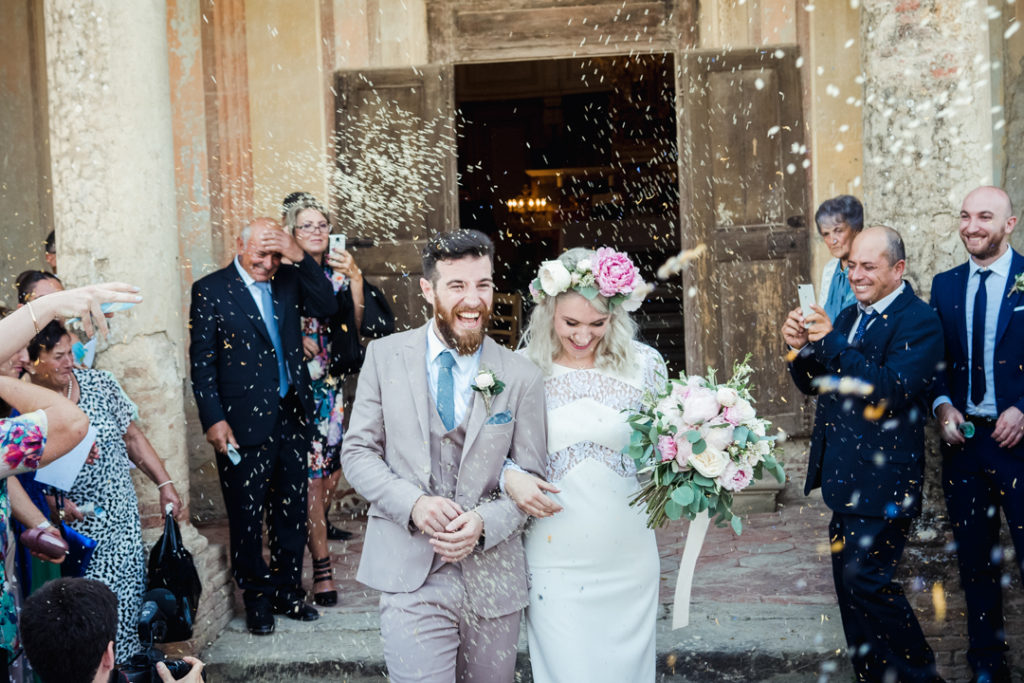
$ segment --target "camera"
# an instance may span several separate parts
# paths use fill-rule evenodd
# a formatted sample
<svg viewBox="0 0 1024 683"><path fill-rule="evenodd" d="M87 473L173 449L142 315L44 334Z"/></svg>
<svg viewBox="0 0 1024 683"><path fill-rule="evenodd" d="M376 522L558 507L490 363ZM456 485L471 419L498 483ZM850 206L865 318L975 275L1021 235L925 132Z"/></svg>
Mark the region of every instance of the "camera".
<svg viewBox="0 0 1024 683"><path fill-rule="evenodd" d="M191 664L181 660L167 659L161 651L153 647L147 647L146 651L133 655L128 665L119 671L121 677L112 677L111 681L128 681L132 683L159 683L161 679L156 671L156 664L162 662L166 665L173 678L177 680L184 678L191 670ZM205 671L202 677L205 681ZM115 671L115 675L119 672Z"/></svg>
<svg viewBox="0 0 1024 683"><path fill-rule="evenodd" d="M143 683L159 683L160 678L156 671L156 663L164 662L175 681L184 678L191 670L191 665L183 660L167 659L161 651L153 647L154 643L167 642L168 630L168 621L175 622L181 618L177 599L169 590L161 588L148 591L143 598L143 604L137 624L138 634L145 648L143 652L133 655L128 665L115 672L110 681L125 681ZM206 679L204 671L201 676Z"/></svg>

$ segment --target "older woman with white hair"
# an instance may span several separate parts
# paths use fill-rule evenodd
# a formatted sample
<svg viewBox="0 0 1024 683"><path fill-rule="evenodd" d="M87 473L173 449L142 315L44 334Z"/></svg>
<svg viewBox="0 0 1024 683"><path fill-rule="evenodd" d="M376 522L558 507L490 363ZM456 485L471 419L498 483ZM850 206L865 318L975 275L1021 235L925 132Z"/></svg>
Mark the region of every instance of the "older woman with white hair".
<svg viewBox="0 0 1024 683"><path fill-rule="evenodd" d="M535 516L526 532L525 545L530 577L530 603L527 609L527 627L533 680L542 683L571 680L604 681L653 681L655 677L655 621L658 600L659 560L654 532L646 526L644 512L629 506L629 498L640 488L632 459L621 453L630 440L626 412L639 408L644 393L661 391L666 379L666 366L658 351L636 340L637 328L629 313L638 308L648 290L628 256L607 247L596 250L574 249L542 265L530 289L537 304L527 329L525 354L544 371L548 426L547 482L509 466L504 477L505 490L523 510Z"/></svg>

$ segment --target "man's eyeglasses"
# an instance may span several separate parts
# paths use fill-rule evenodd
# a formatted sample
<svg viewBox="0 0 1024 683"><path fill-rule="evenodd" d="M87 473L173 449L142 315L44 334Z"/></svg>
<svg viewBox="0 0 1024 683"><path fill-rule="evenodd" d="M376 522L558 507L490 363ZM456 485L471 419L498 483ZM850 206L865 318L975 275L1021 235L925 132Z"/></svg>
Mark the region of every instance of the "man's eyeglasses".
<svg viewBox="0 0 1024 683"><path fill-rule="evenodd" d="M327 233L331 232L331 225L325 221L317 223L305 223L296 227L296 229L304 233L309 234L316 232Z"/></svg>

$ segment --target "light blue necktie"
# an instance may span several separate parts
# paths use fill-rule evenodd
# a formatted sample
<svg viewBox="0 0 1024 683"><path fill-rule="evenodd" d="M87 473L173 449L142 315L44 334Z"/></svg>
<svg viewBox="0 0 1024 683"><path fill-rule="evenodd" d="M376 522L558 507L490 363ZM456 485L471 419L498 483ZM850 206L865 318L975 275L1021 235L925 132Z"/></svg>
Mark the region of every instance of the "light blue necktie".
<svg viewBox="0 0 1024 683"><path fill-rule="evenodd" d="M274 310L270 282L256 282L255 286L260 290L264 321L276 355L279 374L279 397L283 397L288 393L289 383L281 339Z"/></svg>
<svg viewBox="0 0 1024 683"><path fill-rule="evenodd" d="M439 366L437 385L437 411L447 431L451 431L455 426L454 382L453 375L453 367L456 361L450 350L445 350L437 358Z"/></svg>

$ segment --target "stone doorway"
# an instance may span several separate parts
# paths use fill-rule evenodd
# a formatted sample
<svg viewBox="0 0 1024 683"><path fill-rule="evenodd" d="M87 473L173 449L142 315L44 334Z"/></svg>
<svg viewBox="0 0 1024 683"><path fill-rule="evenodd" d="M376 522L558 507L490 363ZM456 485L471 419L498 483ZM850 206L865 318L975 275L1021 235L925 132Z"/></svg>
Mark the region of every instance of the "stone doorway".
<svg viewBox="0 0 1024 683"><path fill-rule="evenodd" d="M611 246L628 252L658 289L638 314L642 337L661 351L675 372L686 365L680 280L656 281L653 274L659 265L679 250L679 189L675 101L675 58L669 53L638 55L457 65L454 70L457 137L459 226L478 229L491 235L497 246L496 285L499 291L521 295L529 312L528 286L540 263L574 247Z"/></svg>

